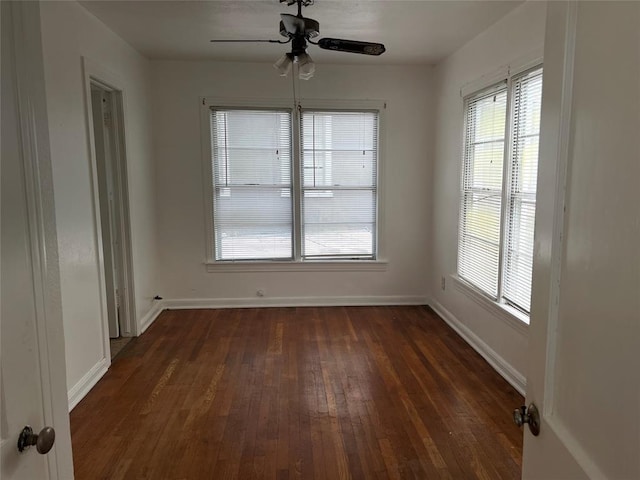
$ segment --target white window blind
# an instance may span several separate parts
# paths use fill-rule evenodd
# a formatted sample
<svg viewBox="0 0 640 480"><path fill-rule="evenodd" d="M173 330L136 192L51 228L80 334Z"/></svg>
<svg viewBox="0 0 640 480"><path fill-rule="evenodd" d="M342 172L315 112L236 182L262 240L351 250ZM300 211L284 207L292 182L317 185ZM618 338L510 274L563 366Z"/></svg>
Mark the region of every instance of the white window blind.
<svg viewBox="0 0 640 480"><path fill-rule="evenodd" d="M511 170L508 204L509 208L506 242L503 295L506 301L529 313L530 307L535 215L536 203L536 193L542 88L542 69L538 69L512 79L513 121L512 125Z"/></svg>
<svg viewBox="0 0 640 480"><path fill-rule="evenodd" d="M458 260L458 275L496 300L498 296L498 289L501 225L501 211L507 101L507 88L506 83L468 98L466 104L464 154Z"/></svg>
<svg viewBox="0 0 640 480"><path fill-rule="evenodd" d="M291 168L291 115L290 111L226 109L211 108L211 121L215 259L229 260L291 259L293 255L293 222Z"/></svg>
<svg viewBox="0 0 640 480"><path fill-rule="evenodd" d="M378 112L322 111L303 110L301 122L302 170L302 197L301 212L302 234L302 257L307 259L320 258L375 258L376 246L377 178L378 144Z"/></svg>

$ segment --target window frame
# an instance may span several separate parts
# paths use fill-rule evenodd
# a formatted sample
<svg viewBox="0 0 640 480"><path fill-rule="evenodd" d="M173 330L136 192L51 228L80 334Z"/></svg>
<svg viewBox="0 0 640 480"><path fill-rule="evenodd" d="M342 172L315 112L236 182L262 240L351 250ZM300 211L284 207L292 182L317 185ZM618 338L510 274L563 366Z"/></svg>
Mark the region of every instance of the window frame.
<svg viewBox="0 0 640 480"><path fill-rule="evenodd" d="M212 115L214 111L233 111L238 112L243 111L264 112L284 114L288 115L289 125L293 120L293 114L290 108L262 107L222 107L218 106L209 108L209 120L210 144L213 145L214 141L212 137L212 133L214 128L212 124ZM217 249L221 247L222 240L216 237L215 232L215 221L212 222L213 234L212 239L214 243L211 250L216 262L243 261L259 261L262 260L258 258L240 259L215 259ZM210 164L212 192L211 197L213 216L215 216L217 196L216 195L216 181L213 169L213 151L211 150ZM220 197L231 198L231 191L234 187L230 172L225 174L225 180L230 181L231 185L225 187L218 185L218 187L221 191ZM289 146L290 151L289 186L289 191L293 191L293 179L291 178L293 174L293 139L291 139ZM274 257L269 261L288 261L291 257ZM290 233L290 237L293 255L294 232L293 223ZM293 213L294 199L290 198L289 202ZM286 197L281 190L280 197ZM259 188L264 185L256 185ZM222 192L226 189L229 192ZM293 222L293 215L290 220ZM288 135L291 135L291 130Z"/></svg>
<svg viewBox="0 0 640 480"><path fill-rule="evenodd" d="M358 258L358 255L353 255L345 258L348 260L357 261L375 261L378 257L379 227L378 229L379 211L379 194L378 189L379 187L380 139L381 130L380 121L380 110L376 108L331 108L310 106L306 103L298 109L298 116L297 121L299 140L301 137L301 130L303 116L305 112L333 112L340 113L344 112L367 113L374 113L378 115L378 120L376 136L378 139L378 144L376 147L376 184L371 188L375 193L376 201L375 205L376 213L375 223L376 227L372 240L373 254L373 258ZM324 259L320 256L303 255L304 249L302 243L298 252L302 261L308 262L313 261L325 262L330 261L340 261L340 258L337 256ZM303 172L300 173L299 180L300 187L299 202L300 209L304 204L304 195L305 193ZM332 197L334 193L324 190L314 191L312 197L319 198L325 198ZM301 244L304 240L304 229L302 213L300 213L299 221L300 223L300 236ZM303 169L303 145L300 145L297 152L299 156L299 168ZM326 190L354 190L359 188L351 187L336 187ZM311 193L310 188L306 192ZM361 190L368 190L368 187Z"/></svg>
<svg viewBox="0 0 640 480"><path fill-rule="evenodd" d="M521 220L518 225L520 233L524 230L523 213L523 207L528 204L534 204L534 214L533 218L535 231L535 210L537 210L537 172L540 154L539 146L541 130L539 124L537 133L538 141L538 152L536 170L536 186L533 194L522 191L522 185L513 184L515 179L522 181L521 175L526 173L518 169L518 176L514 173L516 169L516 152L520 151L515 139L521 140L521 136L516 136L516 114L515 99L509 113L512 121L509 127L509 164L510 168L505 174L509 176L504 183L508 189L505 195L506 202L505 207L505 219L511 220L504 227L502 236L503 248L501 260L502 273L501 278L501 297L506 304L528 316L530 312L522 305L518 304L517 298L510 298L506 287L509 264L509 250L512 232L511 228L513 224L512 220L517 213ZM515 87L518 82L532 73L542 69L542 78L544 75L543 66L540 64L523 71L513 74L510 78L510 85L512 97L516 96ZM530 301L531 289L528 296ZM523 118L521 111L519 118ZM518 203L519 209L515 208ZM542 91L540 101L542 101Z"/></svg>
<svg viewBox="0 0 640 480"><path fill-rule="evenodd" d="M513 156L513 137L515 106L513 100L513 85L515 80L531 72L544 68L541 55L523 60L516 64L504 67L493 74L462 88L460 94L463 99L462 154L459 194L460 204L458 209L456 265L456 273L451 276L455 281L454 285L461 291L477 302L483 304L488 310L501 312L513 324L517 326L529 324L531 314L514 305L504 297L504 283L507 249L512 182ZM506 85L507 96L504 155L501 190L500 223L497 296L490 295L460 275L460 254L461 227L464 220L462 215L463 211L462 205L465 182L465 174L468 167L466 154L467 150L466 138L468 107L469 101L493 89L498 89L502 85Z"/></svg>
<svg viewBox="0 0 640 480"><path fill-rule="evenodd" d="M510 101L510 84L504 78L494 83L468 95L464 99L463 149L460 188L460 197L457 245L457 260L456 275L494 303L500 300L501 283L502 252L502 238L504 214L504 200L505 177L508 167L509 131ZM466 194L477 195L486 195L488 191L500 195L500 223L498 235L498 260L496 296L485 291L460 275L460 251L461 231L464 220L462 214L463 206L466 202ZM500 189L481 189L474 187L465 190L465 179L467 172L471 167L467 161L468 144L467 139L468 109L470 101L482 97L489 97L502 91L506 92L505 116L505 129L503 139L503 160ZM476 236L477 241L487 242L481 238Z"/></svg>
<svg viewBox="0 0 640 480"><path fill-rule="evenodd" d="M205 226L205 257L204 264L208 272L314 271L383 271L387 269L384 235L384 195L385 121L386 102L382 100L337 100L299 99L295 105L291 99L257 99L253 98L237 99L214 97L200 97L202 168ZM210 117L212 108L230 109L291 110L292 140L292 158L293 250L293 259L263 260L215 260L214 209L214 195ZM378 133L376 206L375 259L370 259L314 259L302 259L301 213L302 175L300 135L302 110L325 111L376 111L378 115Z"/></svg>

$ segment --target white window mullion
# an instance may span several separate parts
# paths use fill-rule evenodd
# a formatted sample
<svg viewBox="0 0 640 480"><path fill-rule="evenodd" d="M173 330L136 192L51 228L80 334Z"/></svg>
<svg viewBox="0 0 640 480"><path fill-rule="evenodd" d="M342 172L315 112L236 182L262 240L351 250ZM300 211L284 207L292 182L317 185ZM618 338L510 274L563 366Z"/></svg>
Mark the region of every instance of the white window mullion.
<svg viewBox="0 0 640 480"><path fill-rule="evenodd" d="M301 121L301 109L299 105L293 110L292 134L293 132L293 162L292 173L293 197L295 200L293 210L293 224L294 260L299 261L302 257L302 232L301 209L301 202L298 200L301 199L302 191L301 183L303 174L301 165L302 151L302 145L300 141Z"/></svg>

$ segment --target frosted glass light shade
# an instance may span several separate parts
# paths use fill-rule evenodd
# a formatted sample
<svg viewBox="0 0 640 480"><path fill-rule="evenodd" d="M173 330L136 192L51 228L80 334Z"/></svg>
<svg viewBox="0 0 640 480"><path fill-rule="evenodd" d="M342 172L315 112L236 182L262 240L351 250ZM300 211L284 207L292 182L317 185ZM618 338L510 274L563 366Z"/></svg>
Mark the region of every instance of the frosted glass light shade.
<svg viewBox="0 0 640 480"><path fill-rule="evenodd" d="M288 53L285 53L281 58L277 60L274 66L279 72L281 76L287 76L292 67L292 61Z"/></svg>
<svg viewBox="0 0 640 480"><path fill-rule="evenodd" d="M299 78L303 80L307 80L313 77L315 70L315 64L311 58L307 53L303 53L297 57L298 65L298 70Z"/></svg>

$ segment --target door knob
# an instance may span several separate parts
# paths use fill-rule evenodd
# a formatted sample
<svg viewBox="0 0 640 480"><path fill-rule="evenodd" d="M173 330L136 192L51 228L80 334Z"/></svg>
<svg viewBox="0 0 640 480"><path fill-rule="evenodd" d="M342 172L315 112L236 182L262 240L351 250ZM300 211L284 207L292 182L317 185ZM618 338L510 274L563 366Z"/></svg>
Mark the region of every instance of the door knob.
<svg viewBox="0 0 640 480"><path fill-rule="evenodd" d="M55 441L55 430L51 427L45 427L37 434L35 434L30 426L25 426L19 436L17 446L20 453L31 446L35 445L39 454L47 454L51 449Z"/></svg>
<svg viewBox="0 0 640 480"><path fill-rule="evenodd" d="M535 404L531 403L528 407L522 406L514 410L513 415L513 419L515 424L519 427L526 423L528 424L531 432L534 436L538 436L540 432L540 419L539 412Z"/></svg>

